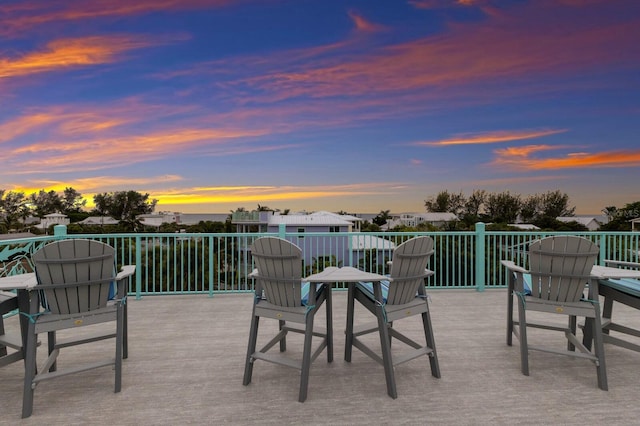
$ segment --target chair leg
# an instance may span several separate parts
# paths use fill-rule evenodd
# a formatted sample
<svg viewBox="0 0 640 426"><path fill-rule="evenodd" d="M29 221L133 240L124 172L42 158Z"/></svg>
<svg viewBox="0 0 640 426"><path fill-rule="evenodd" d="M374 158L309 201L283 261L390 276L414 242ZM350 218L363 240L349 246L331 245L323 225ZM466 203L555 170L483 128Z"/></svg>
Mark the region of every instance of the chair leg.
<svg viewBox="0 0 640 426"><path fill-rule="evenodd" d="M36 374L36 362L37 340L37 336L35 333L35 324L30 322L28 328L26 343L23 349L25 352L25 371L23 393L23 399L22 418L26 418L31 416L33 409L34 391L33 380Z"/></svg>
<svg viewBox="0 0 640 426"><path fill-rule="evenodd" d="M568 326L571 332L574 336L576 335L577 327L577 319L575 315L569 315ZM575 351L575 347L569 339L567 345L567 350L570 351Z"/></svg>
<svg viewBox="0 0 640 426"><path fill-rule="evenodd" d="M514 277L512 273L510 273L510 278L508 284L507 294L508 298L507 303L507 331L506 342L508 346L512 346L513 330L514 325L513 322L513 301L514 293L513 295L514 286L514 282L513 284Z"/></svg>
<svg viewBox="0 0 640 426"><path fill-rule="evenodd" d="M599 306L595 304L594 333L594 349L597 360L596 364L598 381L598 387L603 390L608 390L607 376L606 371L606 366L603 339L602 326L599 308Z"/></svg>
<svg viewBox="0 0 640 426"><path fill-rule="evenodd" d="M48 355L52 355L50 354L55 350L56 340L56 335L55 331L52 331L47 333L48 347ZM53 372L57 370L57 362L54 362L51 366L49 370L49 372Z"/></svg>
<svg viewBox="0 0 640 426"><path fill-rule="evenodd" d="M391 398L396 399L397 397L397 392L393 367L393 363L391 353L391 348L389 342L389 334L386 321L385 320L382 306L376 306L376 315L378 322L382 355L388 394Z"/></svg>
<svg viewBox="0 0 640 426"><path fill-rule="evenodd" d="M123 306L123 345L122 358L127 360L128 356L128 324L127 305L125 300L125 304Z"/></svg>
<svg viewBox="0 0 640 426"><path fill-rule="evenodd" d="M331 284L325 284L325 287L323 291L325 291L326 317L326 323L327 355L327 360L329 363L333 361L333 346L332 305L332 289L330 288Z"/></svg>
<svg viewBox="0 0 640 426"><path fill-rule="evenodd" d="M525 310L524 301L519 298L518 301L519 323L519 334L520 346L521 364L521 368L522 374L529 376L528 353L527 333L526 328L526 314Z"/></svg>
<svg viewBox="0 0 640 426"><path fill-rule="evenodd" d="M280 338L280 343L279 341L280 347L280 352L285 352L286 350L286 333L281 340ZM279 320L279 331L283 331L281 330L285 327L286 323L284 320Z"/></svg>
<svg viewBox="0 0 640 426"><path fill-rule="evenodd" d="M353 341L354 315L355 305L354 292L354 288L355 284L349 282L348 289L347 316L347 321L345 335L345 353L344 358L346 362L351 362L352 355Z"/></svg>
<svg viewBox="0 0 640 426"><path fill-rule="evenodd" d="M423 325L424 329L427 346L432 349L432 353L429 355L429 359L432 375L437 378L441 377L436 349L435 340L432 326L430 318L430 314L428 310L422 314Z"/></svg>
<svg viewBox="0 0 640 426"><path fill-rule="evenodd" d="M124 310L122 305L120 305L117 310L116 329L115 356L115 381L114 392L117 393L121 391L122 373L123 344L124 332Z"/></svg>
<svg viewBox="0 0 640 426"><path fill-rule="evenodd" d="M306 400L307 396L308 385L311 362L311 353L312 345L314 314L309 314L306 321L305 330L304 344L300 383L299 398L299 402L303 402Z"/></svg>
<svg viewBox="0 0 640 426"><path fill-rule="evenodd" d="M5 333L3 317L2 316L3 313L0 312L0 335L4 334ZM6 346L0 344L0 358L7 355L7 350Z"/></svg>
<svg viewBox="0 0 640 426"><path fill-rule="evenodd" d="M245 364L245 369L243 381L243 385L248 385L251 381L254 361L252 357L256 350L258 329L259 327L259 316L255 316L255 306L252 318L248 346Z"/></svg>
<svg viewBox="0 0 640 426"><path fill-rule="evenodd" d="M603 306L602 319L602 320L606 320L610 321L612 317L613 303L613 298L611 297L605 297ZM603 333L605 334L609 334L609 329L607 328L608 329L603 329Z"/></svg>

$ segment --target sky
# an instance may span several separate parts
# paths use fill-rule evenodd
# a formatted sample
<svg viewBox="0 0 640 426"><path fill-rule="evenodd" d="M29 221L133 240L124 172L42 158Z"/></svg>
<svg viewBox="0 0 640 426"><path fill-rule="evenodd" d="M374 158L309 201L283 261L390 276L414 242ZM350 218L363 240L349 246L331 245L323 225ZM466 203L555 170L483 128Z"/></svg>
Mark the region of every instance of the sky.
<svg viewBox="0 0 640 426"><path fill-rule="evenodd" d="M0 189L26 192L76 189L91 203L95 193L136 190L158 200L157 211L222 212L266 206L273 209L346 211L351 213L424 212L424 201L444 190L469 196L474 190L529 195L561 190L580 214L598 214L605 206L620 206L640 200L640 0L4 0L0 0Z"/></svg>

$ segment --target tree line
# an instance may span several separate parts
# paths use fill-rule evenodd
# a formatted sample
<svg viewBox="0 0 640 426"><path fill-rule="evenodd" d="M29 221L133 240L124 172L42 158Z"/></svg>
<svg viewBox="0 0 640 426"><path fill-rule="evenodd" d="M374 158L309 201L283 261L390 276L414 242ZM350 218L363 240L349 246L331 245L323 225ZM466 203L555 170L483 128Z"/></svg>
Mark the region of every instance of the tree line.
<svg viewBox="0 0 640 426"><path fill-rule="evenodd" d="M25 229L24 220L30 216L39 217L58 212L70 217L70 233L95 232L126 232L143 230L138 215L153 213L159 200L150 199L150 195L131 190L99 193L93 196L94 209L86 211L87 200L75 189L67 186L62 193L42 190L27 195L23 192L0 189L0 234L12 229ZM569 195L558 190L525 196L508 192L491 193L484 190L474 190L470 196L445 190L425 199L424 205L427 212L446 212L455 214L457 220L447 224L446 229L451 230L473 229L474 224L478 222L491 223L494 229L506 228L506 224L519 222L532 224L546 230L585 231L585 227L575 222L566 223L556 220L559 216L574 217L575 207L569 205ZM630 230L630 220L640 216L640 200L621 207L609 206L602 210L609 220L607 224L601 226L600 230ZM233 228L228 220L224 223L203 222L185 228L189 232L232 232ZM76 223L90 216L108 216L118 220L118 225L107 228L100 226L81 226ZM362 231L378 231L391 217L390 210L382 210L372 221L363 223ZM174 232L186 227L175 224L163 224L157 232ZM416 230L432 230L429 224L421 224ZM258 210L272 210L266 206L258 204ZM414 230L394 227L394 231ZM289 214L289 208L280 213ZM245 211L241 206L235 211Z"/></svg>
<svg viewBox="0 0 640 426"><path fill-rule="evenodd" d="M491 193L484 190L474 190L470 196L465 196L462 192L456 193L445 190L429 197L423 202L427 212L443 212L455 214L457 220L446 224L446 230L471 230L477 222L491 223L489 229L508 229L508 224L521 223L533 224L544 230L567 231L584 231L588 229L577 222L559 222L556 217L571 217L575 215L576 208L570 205L568 195L558 190L525 196L507 191L496 193ZM622 231L631 229L630 220L640 216L640 200L620 208L613 206L605 207L602 211L608 218L608 223L601 225L600 230ZM365 228L370 231L379 230L391 217L390 210L383 210L372 220L372 224ZM428 224L420 224L416 230L431 230L432 226ZM406 230L399 227L393 230L399 231Z"/></svg>
<svg viewBox="0 0 640 426"><path fill-rule="evenodd" d="M21 229L25 227L24 220L29 217L41 217L54 213L61 213L69 217L72 223L80 221L90 216L110 216L119 222L120 230L127 231L134 231L140 228L140 223L137 217L142 214L148 214L153 212L157 203L157 199L150 199L149 193L143 194L134 190L98 193L93 198L95 207L89 211L85 210L87 201L81 193L68 186L61 194L52 190L48 191L42 190L27 195L20 191L7 191L0 188L0 233L5 233L13 229Z"/></svg>

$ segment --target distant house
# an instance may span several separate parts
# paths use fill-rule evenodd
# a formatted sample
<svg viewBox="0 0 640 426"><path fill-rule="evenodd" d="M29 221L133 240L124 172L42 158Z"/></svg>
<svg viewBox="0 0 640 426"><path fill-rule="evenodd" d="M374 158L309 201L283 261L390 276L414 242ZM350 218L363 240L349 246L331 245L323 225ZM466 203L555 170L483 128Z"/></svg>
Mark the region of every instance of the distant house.
<svg viewBox="0 0 640 426"><path fill-rule="evenodd" d="M230 214L228 213L186 213L174 212L173 215L175 219L176 224L188 226L189 225L195 225L201 222L226 222Z"/></svg>
<svg viewBox="0 0 640 426"><path fill-rule="evenodd" d="M66 215L59 213L54 213L43 216L38 227L42 229L46 229L53 225L67 225L70 223L70 219Z"/></svg>
<svg viewBox="0 0 640 426"><path fill-rule="evenodd" d="M84 225L117 225L119 222L115 219L111 217L105 216L90 216L77 223Z"/></svg>
<svg viewBox="0 0 640 426"><path fill-rule="evenodd" d="M569 217L558 217L556 218L558 221L566 223L571 222L576 222L586 227L590 231L595 231L599 229L602 224L606 223L606 218L598 216L571 216Z"/></svg>
<svg viewBox="0 0 640 426"><path fill-rule="evenodd" d="M424 213L404 213L397 215L392 215L392 217L383 228L386 229L392 229L398 226L416 227L421 224L425 223L437 227L441 227L445 225L449 222L459 220L455 214L446 212L426 212Z"/></svg>
<svg viewBox="0 0 640 426"><path fill-rule="evenodd" d="M301 213L282 215L278 212L268 211L257 211L247 212L241 211L232 213L232 223L236 225L237 233L257 232L262 233L278 233L283 230L287 233L298 234L287 238L301 248L305 254L305 263L309 264L313 261L311 253L317 258L323 257L323 250L326 246L327 255L338 253L336 260L343 265L357 265L366 250L388 251L393 248L393 244L381 238L366 236L353 236L349 238L345 233L360 231L360 224L364 219L355 216L338 214L325 211L320 211L312 213ZM327 235L319 235L307 236L316 233L342 233L342 235L331 236Z"/></svg>
<svg viewBox="0 0 640 426"><path fill-rule="evenodd" d="M513 224L508 224L508 226L517 228L523 230L539 230L540 228L535 225L531 224L520 223L517 223Z"/></svg>

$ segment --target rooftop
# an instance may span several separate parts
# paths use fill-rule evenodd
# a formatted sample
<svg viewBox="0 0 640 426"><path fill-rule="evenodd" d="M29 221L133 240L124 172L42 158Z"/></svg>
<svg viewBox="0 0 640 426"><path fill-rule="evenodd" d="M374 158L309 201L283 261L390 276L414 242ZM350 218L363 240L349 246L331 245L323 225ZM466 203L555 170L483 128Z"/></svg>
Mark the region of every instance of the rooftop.
<svg viewBox="0 0 640 426"><path fill-rule="evenodd" d="M479 292L472 290L431 290L431 307L442 378L437 380L431 376L427 359L422 357L396 367L399 399L393 400L387 396L382 367L355 349L351 364L343 361L346 292L334 292L335 361L328 365L324 352L312 365L308 399L304 404L297 402L299 377L295 370L263 362L255 365L252 385L242 386L243 365L246 351L252 300L251 294L167 296L147 296L140 300L129 300L130 355L123 365L123 385L121 394L113 394L113 373L107 369L99 369L42 383L36 388L33 416L20 422L23 376L23 365L16 363L0 369L0 423L28 425L116 424L120 425L239 424L279 425L284 424L431 424L464 425L560 424L567 425L602 424L636 424L639 414L640 354L610 345L605 347L609 388L608 393L598 389L594 365L588 361L539 352L531 352L529 378L520 373L518 348L505 345L505 321L506 289ZM112 350L112 342L98 342L81 349L63 351L59 359L61 366L105 348ZM638 311L616 306L613 315L640 327ZM415 317L393 324L411 335L420 336L420 322ZM539 330L530 330L529 335L531 343L546 335L564 348L564 336ZM286 347L297 356L301 349L299 337L294 335ZM262 343L267 330L275 330L276 321L262 320ZM360 308L356 313L356 322L368 321L373 317ZM6 321L8 327L18 327L14 316ZM39 351L40 366L45 350L42 346ZM319 313L316 324L322 324L324 316Z"/></svg>

